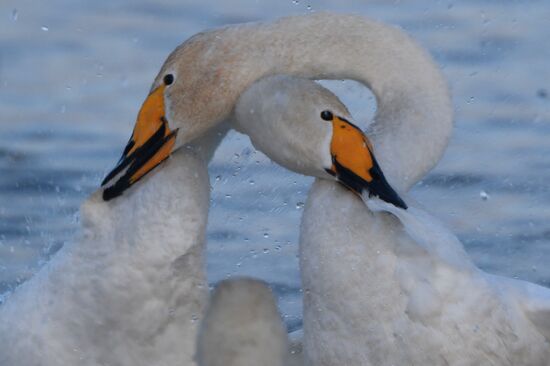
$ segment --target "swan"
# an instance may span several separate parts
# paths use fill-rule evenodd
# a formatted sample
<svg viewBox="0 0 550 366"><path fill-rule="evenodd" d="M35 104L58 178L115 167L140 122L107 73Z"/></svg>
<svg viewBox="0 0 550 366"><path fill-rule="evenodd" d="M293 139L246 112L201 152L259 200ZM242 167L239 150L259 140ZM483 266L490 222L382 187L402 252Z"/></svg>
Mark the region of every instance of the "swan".
<svg viewBox="0 0 550 366"><path fill-rule="evenodd" d="M398 204L361 193L366 205L352 193L357 191L348 184L338 185L330 181L333 177L325 172L331 163L334 141L345 127L341 121L353 122L353 118L336 96L313 81L283 75L264 78L255 83L241 95L236 108L236 127L249 135L254 146L285 167L300 173L319 177L311 189L303 215L300 237L300 265L304 295L304 324L303 347L305 365L550 365L550 289L526 282L487 274L475 267L459 241L447 228L421 209L411 206L406 209ZM406 119L395 121L378 111L372 137L372 149L365 149L361 140L346 140L348 152L362 148L366 156L373 151L382 161L385 139L391 139L394 150L412 149L393 153L393 157L412 157L407 160L384 161L400 166L425 170L429 165L413 158L423 154L416 150L429 149L432 144L441 148L431 150L431 165L438 160L451 128L450 115L432 121L434 128L419 125L414 108ZM359 174L367 170L368 164L356 166L351 173ZM414 181L409 178L401 187L408 187ZM377 93L378 101L383 103L384 96ZM385 122L397 131L386 130ZM423 175L414 171L415 180ZM409 130L407 135L398 129Z"/></svg>
<svg viewBox="0 0 550 366"><path fill-rule="evenodd" d="M202 156L189 149L183 149L173 155L161 170L145 179L140 189L132 190L122 200L103 201L101 189L91 195L82 205L80 211L81 228L79 237L64 246L48 264L30 280L20 286L0 308L0 366L136 365L192 365L198 322L209 293L204 269L203 246L209 195L207 170ZM181 184L166 184L176 180Z"/></svg>
<svg viewBox="0 0 550 366"><path fill-rule="evenodd" d="M211 296L209 305L202 320L197 343L197 361L199 366L281 366L288 365L287 359L289 355L286 328L279 314L275 300L268 286L264 282L250 278L234 278L227 280L221 281L216 287Z"/></svg>

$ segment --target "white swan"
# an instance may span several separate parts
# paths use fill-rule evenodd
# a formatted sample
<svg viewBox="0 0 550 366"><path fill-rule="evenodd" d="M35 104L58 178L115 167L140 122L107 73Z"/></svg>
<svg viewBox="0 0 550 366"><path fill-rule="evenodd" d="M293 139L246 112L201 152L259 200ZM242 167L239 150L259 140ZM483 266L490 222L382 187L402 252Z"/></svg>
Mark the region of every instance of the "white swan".
<svg viewBox="0 0 550 366"><path fill-rule="evenodd" d="M124 199L104 202L99 191L92 195L81 207L82 234L73 242L68 244L36 275L17 289L0 309L0 366L144 365L191 365L194 353L195 335L202 310L207 298L208 288L204 272L203 243L209 199L208 178L205 162L191 151L181 150L157 174L151 175L141 187L128 193ZM176 181L180 184L166 184Z"/></svg>
<svg viewBox="0 0 550 366"><path fill-rule="evenodd" d="M202 320L197 343L197 361L200 366L282 366L287 365L288 349L288 340L285 326L279 314L275 300L270 290L264 282L248 278L237 278L220 282L211 296L209 305Z"/></svg>
<svg viewBox="0 0 550 366"><path fill-rule="evenodd" d="M304 348L305 364L313 365L550 365L550 289L524 282L486 274L474 266L456 237L447 229L422 211L413 207L405 210L379 200L369 200L363 195L372 211L347 190L329 181L317 180L311 190L303 217L300 242L302 282L304 290ZM239 128L250 136L254 145L285 167L319 177L329 177L325 173L342 120L353 121L347 110L333 94L312 81L284 76L264 78L252 85L240 98L236 108L236 118ZM383 159L377 143L383 144L385 139L392 139L395 161L384 160L389 164L404 165L397 157L422 156L418 150L430 149L430 144L443 146L450 131L450 116L444 116L444 121L433 120L434 128L419 125L414 109L406 119L388 121L396 131L388 130L381 134L387 117L379 113L376 120L378 134L373 134L375 154ZM418 180L421 176L415 169L425 170L428 164L408 159L408 168ZM434 165L441 152L440 148L431 151L430 162ZM370 168L367 164L353 170L357 175ZM352 140L347 140L348 150L355 150ZM410 179L400 185L407 186L414 181ZM376 94L382 103L385 96ZM398 129L411 130L408 135ZM399 219L382 212L389 211ZM434 68L430 62L425 67Z"/></svg>

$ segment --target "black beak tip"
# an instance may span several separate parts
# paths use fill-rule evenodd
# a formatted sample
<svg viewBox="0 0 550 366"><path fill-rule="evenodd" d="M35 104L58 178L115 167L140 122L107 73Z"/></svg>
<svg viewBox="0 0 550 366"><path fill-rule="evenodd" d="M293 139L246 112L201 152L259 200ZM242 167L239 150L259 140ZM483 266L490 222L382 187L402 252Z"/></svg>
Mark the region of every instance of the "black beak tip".
<svg viewBox="0 0 550 366"><path fill-rule="evenodd" d="M396 207L403 208L401 209L405 210L410 207L407 206L407 205L395 191L391 191L393 192L389 192L389 194L385 194L379 195L375 193L368 193L371 195L376 196L382 200L387 202L390 203Z"/></svg>
<svg viewBox="0 0 550 366"><path fill-rule="evenodd" d="M109 201L121 195L123 193L120 191L116 192L109 187L109 188L105 188L103 191L102 197L104 201Z"/></svg>
<svg viewBox="0 0 550 366"><path fill-rule="evenodd" d="M402 200L400 199L398 204L396 204L396 206L405 210L409 209L408 208L407 204Z"/></svg>
<svg viewBox="0 0 550 366"><path fill-rule="evenodd" d="M372 184L367 188L369 192L369 196L375 196L388 203L392 204L397 207L405 210L409 207L407 205L401 198L385 180L381 184L377 184L378 182Z"/></svg>

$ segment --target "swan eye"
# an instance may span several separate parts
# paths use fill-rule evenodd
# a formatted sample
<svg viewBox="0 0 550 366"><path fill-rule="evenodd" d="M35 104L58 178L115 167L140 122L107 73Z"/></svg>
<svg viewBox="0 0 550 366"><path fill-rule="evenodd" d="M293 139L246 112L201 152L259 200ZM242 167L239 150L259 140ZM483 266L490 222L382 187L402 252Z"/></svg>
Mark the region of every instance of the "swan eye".
<svg viewBox="0 0 550 366"><path fill-rule="evenodd" d="M333 114L332 112L328 110L323 110L320 115L323 120L328 121L332 121L333 119Z"/></svg>
<svg viewBox="0 0 550 366"><path fill-rule="evenodd" d="M163 81L165 85L170 85L172 84L174 80L174 76L172 74L168 74L164 76Z"/></svg>

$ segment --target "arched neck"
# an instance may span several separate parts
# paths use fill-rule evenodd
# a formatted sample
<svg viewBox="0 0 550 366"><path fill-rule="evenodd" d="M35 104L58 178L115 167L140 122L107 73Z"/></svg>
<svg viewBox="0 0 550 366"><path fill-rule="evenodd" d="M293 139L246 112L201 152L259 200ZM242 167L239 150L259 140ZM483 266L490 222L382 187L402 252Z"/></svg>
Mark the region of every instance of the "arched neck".
<svg viewBox="0 0 550 366"><path fill-rule="evenodd" d="M288 74L315 79L352 79L362 83L371 89L377 98L378 110L371 131L376 155L390 183L399 190L407 190L436 164L443 153L452 129L452 110L446 84L439 70L426 52L404 33L393 27L357 16L318 13L313 15L284 18L272 23L255 23L227 27L203 34L211 46L201 61L206 65L215 65L212 72L216 73L218 99L209 105L218 120L224 120L229 116L238 97L252 83L262 77L274 74Z"/></svg>

